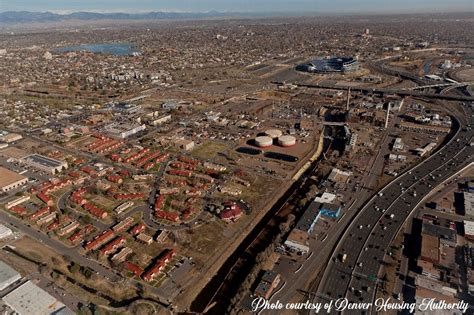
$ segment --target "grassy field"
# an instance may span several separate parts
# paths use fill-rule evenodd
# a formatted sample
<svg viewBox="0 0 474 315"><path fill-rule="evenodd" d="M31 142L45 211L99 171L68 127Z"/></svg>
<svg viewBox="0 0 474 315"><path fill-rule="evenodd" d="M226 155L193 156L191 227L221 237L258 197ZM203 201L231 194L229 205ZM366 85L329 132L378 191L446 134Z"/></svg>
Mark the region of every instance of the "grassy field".
<svg viewBox="0 0 474 315"><path fill-rule="evenodd" d="M192 154L193 155L199 158L204 159L214 158L218 153L226 149L228 145L214 141L207 141L196 148L191 152Z"/></svg>

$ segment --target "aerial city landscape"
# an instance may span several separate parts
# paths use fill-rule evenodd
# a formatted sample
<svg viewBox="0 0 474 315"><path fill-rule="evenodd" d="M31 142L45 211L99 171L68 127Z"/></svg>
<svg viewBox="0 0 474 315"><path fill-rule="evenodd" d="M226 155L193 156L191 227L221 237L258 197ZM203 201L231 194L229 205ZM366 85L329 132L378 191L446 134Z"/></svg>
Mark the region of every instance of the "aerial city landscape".
<svg viewBox="0 0 474 315"><path fill-rule="evenodd" d="M473 314L474 294L474 22L472 13L393 13L328 15L200 13L66 13L1 11L0 20L0 310L5 314L404 314Z"/></svg>

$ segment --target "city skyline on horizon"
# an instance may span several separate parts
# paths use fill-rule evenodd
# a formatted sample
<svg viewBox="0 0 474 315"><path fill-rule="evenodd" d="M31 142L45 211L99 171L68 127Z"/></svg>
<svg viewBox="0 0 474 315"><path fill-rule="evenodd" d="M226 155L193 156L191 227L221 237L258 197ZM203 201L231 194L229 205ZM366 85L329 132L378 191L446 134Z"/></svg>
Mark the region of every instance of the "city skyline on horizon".
<svg viewBox="0 0 474 315"><path fill-rule="evenodd" d="M191 0L187 1L163 0L158 3L150 0L140 0L136 1L126 0L113 1L109 0L100 1L86 0L81 1L75 0L66 3L56 0L42 0L38 1L24 0L5 0L0 6L0 12L13 11L52 12L65 14L79 11L109 13L141 13L157 11L170 12L207 12L211 11L253 13L290 13L294 12L323 13L339 13L343 14L354 13L419 13L469 11L474 11L474 4L468 0L456 0L449 2L438 0L433 1L427 0L404 0L382 4L375 0L354 1L350 0L335 0L330 3L325 3L319 0L297 0L293 1L281 0L259 0L255 1L243 0L238 0L231 3L215 0Z"/></svg>

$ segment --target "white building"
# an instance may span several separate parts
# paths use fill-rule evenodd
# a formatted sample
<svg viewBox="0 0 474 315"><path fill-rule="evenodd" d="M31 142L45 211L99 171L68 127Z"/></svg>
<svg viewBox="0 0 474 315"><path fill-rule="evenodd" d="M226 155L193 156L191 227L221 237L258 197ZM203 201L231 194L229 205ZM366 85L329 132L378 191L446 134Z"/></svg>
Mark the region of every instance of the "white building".
<svg viewBox="0 0 474 315"><path fill-rule="evenodd" d="M469 221L465 220L464 223L464 227L465 237L470 239L474 240L474 221Z"/></svg>
<svg viewBox="0 0 474 315"><path fill-rule="evenodd" d="M130 137L130 136L146 129L146 125L144 124L140 125L120 124L113 123L105 127L105 131L113 137L116 138L124 139Z"/></svg>
<svg viewBox="0 0 474 315"><path fill-rule="evenodd" d="M0 239L3 239L8 237L12 235L14 235L13 234L12 230L5 226L6 225L0 224Z"/></svg>
<svg viewBox="0 0 474 315"><path fill-rule="evenodd" d="M392 149L395 151L402 151L404 149L404 145L401 138L396 138L393 145Z"/></svg>
<svg viewBox="0 0 474 315"><path fill-rule="evenodd" d="M171 121L172 116L170 115L166 115L159 117L155 119L150 120L150 124L154 126L156 126L160 125L169 121Z"/></svg>
<svg viewBox="0 0 474 315"><path fill-rule="evenodd" d="M26 195L14 199L14 200L8 202L5 207L7 208L5 209L9 209L13 207L29 200L30 200L30 196L26 196Z"/></svg>
<svg viewBox="0 0 474 315"><path fill-rule="evenodd" d="M44 156L37 154L33 154L22 158L18 162L29 165L39 170L44 171L51 174L55 174L60 172L68 168L67 162L54 159Z"/></svg>
<svg viewBox="0 0 474 315"><path fill-rule="evenodd" d="M45 291L34 284L30 281L26 282L5 296L3 298L4 303L20 315L43 314L53 314L66 306Z"/></svg>
<svg viewBox="0 0 474 315"><path fill-rule="evenodd" d="M15 189L24 185L28 183L28 178L19 174L2 167L0 167L0 191L5 192Z"/></svg>
<svg viewBox="0 0 474 315"><path fill-rule="evenodd" d="M4 290L6 288L17 281L21 279L21 275L15 270L4 262L0 261L0 291Z"/></svg>
<svg viewBox="0 0 474 315"><path fill-rule="evenodd" d="M10 133L5 135L1 137L0 136L0 141L2 141L6 143L11 143L23 139L22 135L14 133Z"/></svg>

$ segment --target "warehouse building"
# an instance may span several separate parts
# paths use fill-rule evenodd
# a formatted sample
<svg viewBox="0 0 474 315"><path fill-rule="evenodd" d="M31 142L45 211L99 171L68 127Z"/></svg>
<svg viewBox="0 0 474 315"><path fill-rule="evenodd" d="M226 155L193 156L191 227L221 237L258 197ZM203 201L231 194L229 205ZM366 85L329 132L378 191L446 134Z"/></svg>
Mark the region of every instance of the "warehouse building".
<svg viewBox="0 0 474 315"><path fill-rule="evenodd" d="M2 141L6 143L12 143L20 140L24 138L19 134L14 133L10 133L0 137L0 141Z"/></svg>
<svg viewBox="0 0 474 315"><path fill-rule="evenodd" d="M17 281L21 279L21 275L15 270L4 262L0 261L0 291L4 290L6 288Z"/></svg>
<svg viewBox="0 0 474 315"><path fill-rule="evenodd" d="M469 239L474 241L474 221L469 221L465 220L464 223L464 228L465 238Z"/></svg>
<svg viewBox="0 0 474 315"><path fill-rule="evenodd" d="M141 125L121 124L115 123L113 123L105 127L105 130L111 137L123 139L127 138L137 133L146 129L146 125L143 124Z"/></svg>
<svg viewBox="0 0 474 315"><path fill-rule="evenodd" d="M66 306L48 293L31 282L32 281L28 281L23 284L2 298L7 306L20 315L43 314L54 314Z"/></svg>
<svg viewBox="0 0 474 315"><path fill-rule="evenodd" d="M13 233L11 229L2 224L0 224L0 239L3 239L11 236Z"/></svg>
<svg viewBox="0 0 474 315"><path fill-rule="evenodd" d="M20 163L22 163L33 167L39 170L52 174L60 173L62 171L68 168L67 162L54 159L41 155L37 154L33 154L27 156L20 159Z"/></svg>
<svg viewBox="0 0 474 315"><path fill-rule="evenodd" d="M464 211L465 215L470 217L474 217L474 193L470 192L464 192L463 195L463 199Z"/></svg>
<svg viewBox="0 0 474 315"><path fill-rule="evenodd" d="M0 190L3 192L7 192L27 184L28 180L27 177L23 176L19 174L2 167L0 167Z"/></svg>

